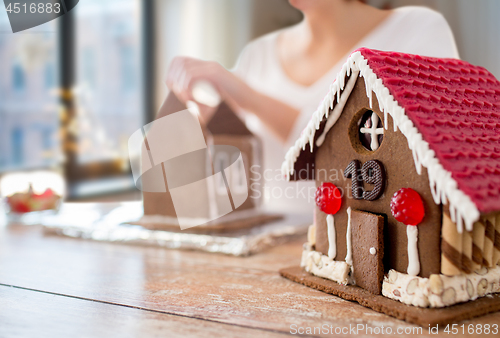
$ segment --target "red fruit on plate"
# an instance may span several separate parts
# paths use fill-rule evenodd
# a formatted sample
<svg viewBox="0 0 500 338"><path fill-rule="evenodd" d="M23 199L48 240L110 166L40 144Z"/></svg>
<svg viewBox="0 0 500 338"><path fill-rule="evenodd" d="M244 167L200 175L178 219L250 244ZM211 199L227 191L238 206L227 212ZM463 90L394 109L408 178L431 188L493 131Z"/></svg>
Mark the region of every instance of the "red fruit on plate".
<svg viewBox="0 0 500 338"><path fill-rule="evenodd" d="M337 213L341 206L342 198L342 194L338 188L332 183L326 182L321 185L321 186L317 188L316 192L315 197L316 204L322 212L333 215Z"/></svg>
<svg viewBox="0 0 500 338"><path fill-rule="evenodd" d="M42 194L35 194L31 186L27 192L18 192L6 197L6 201L9 206L11 212L16 213L26 213L35 211L39 211L53 209L57 209L58 203L61 199L61 196L57 195L53 190L49 188L45 190Z"/></svg>
<svg viewBox="0 0 500 338"><path fill-rule="evenodd" d="M393 195L390 204L392 215L400 222L406 225L417 225L421 222L425 215L425 211L424 207L423 202L420 195L414 190L410 188L402 188Z"/></svg>
<svg viewBox="0 0 500 338"><path fill-rule="evenodd" d="M31 196L32 197L36 199L46 199L51 197L55 195L55 194L52 189L48 188L41 194L38 194L32 193Z"/></svg>
<svg viewBox="0 0 500 338"><path fill-rule="evenodd" d="M51 197L55 195L54 191L52 189L48 188L39 196L44 197Z"/></svg>
<svg viewBox="0 0 500 338"><path fill-rule="evenodd" d="M19 201L12 203L10 206L12 211L16 213L26 213L31 211L31 210L28 204L25 203L20 201Z"/></svg>

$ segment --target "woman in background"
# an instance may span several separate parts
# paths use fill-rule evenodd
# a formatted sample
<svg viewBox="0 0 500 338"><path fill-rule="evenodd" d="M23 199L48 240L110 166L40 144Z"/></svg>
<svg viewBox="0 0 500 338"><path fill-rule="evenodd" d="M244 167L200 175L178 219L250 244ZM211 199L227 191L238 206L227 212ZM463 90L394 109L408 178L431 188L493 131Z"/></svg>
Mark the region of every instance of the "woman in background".
<svg viewBox="0 0 500 338"><path fill-rule="evenodd" d="M265 205L273 209L284 209L297 211L310 210L314 189L313 182L296 183L294 193L284 189L292 185L280 178L280 168L286 152L296 139L327 92L331 83L351 52L360 47L438 57L458 58L457 48L450 28L441 14L423 7L404 7L393 10L380 10L356 0L289 0L290 4L301 11L305 17L299 24L266 35L248 44L241 54L235 68L230 72L216 62L205 61L184 57L177 57L172 61L167 76L167 85L183 102L193 100L191 90L193 83L199 80L206 80L212 83L226 102L244 117L249 128L263 140L265 179L264 187ZM210 110L201 106L202 117L207 118Z"/></svg>

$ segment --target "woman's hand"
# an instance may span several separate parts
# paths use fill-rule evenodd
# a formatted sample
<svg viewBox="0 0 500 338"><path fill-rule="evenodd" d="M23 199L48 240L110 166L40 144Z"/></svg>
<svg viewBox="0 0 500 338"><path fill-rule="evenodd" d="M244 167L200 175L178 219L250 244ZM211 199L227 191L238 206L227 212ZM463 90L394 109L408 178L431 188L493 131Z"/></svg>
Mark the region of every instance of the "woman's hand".
<svg viewBox="0 0 500 338"><path fill-rule="evenodd" d="M193 87L197 82L202 80L210 83L224 100L234 103L230 93L227 89L230 88L232 93L236 91L245 89L238 89L241 85L234 75L217 62L207 61L186 57L175 57L172 61L168 70L166 83L169 89L173 91L178 98L184 103L191 101L196 101L202 121L208 121L214 111L214 109L197 102L193 96Z"/></svg>
<svg viewBox="0 0 500 338"><path fill-rule="evenodd" d="M190 101L195 101L192 94L193 85L200 80L204 80L210 82L218 92L223 100L235 111L248 111L253 113L269 126L282 141L286 140L299 113L298 111L282 102L267 96L254 90L234 74L227 70L217 62L200 60L187 57L177 57L172 60L169 68L166 81L167 85L183 103ZM213 110L211 107L198 104L202 120L208 121Z"/></svg>
<svg viewBox="0 0 500 338"><path fill-rule="evenodd" d="M231 85L234 75L217 62L209 61L205 61L187 57L175 57L172 61L168 70L166 83L169 89L171 89L182 102L195 101L192 95L193 86L197 81L202 80L210 82L221 95L222 97L226 91L226 88Z"/></svg>

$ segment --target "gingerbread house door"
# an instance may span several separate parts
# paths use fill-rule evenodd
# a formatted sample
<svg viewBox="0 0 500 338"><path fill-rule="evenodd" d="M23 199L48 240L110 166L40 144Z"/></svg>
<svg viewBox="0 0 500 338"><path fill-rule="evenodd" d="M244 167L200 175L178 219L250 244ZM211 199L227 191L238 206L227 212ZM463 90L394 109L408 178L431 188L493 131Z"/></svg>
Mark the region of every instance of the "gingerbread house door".
<svg viewBox="0 0 500 338"><path fill-rule="evenodd" d="M353 276L357 285L369 291L374 294L381 294L382 281L384 272L383 261L384 246L383 231L385 220L383 216L359 210L352 210L351 214L352 246Z"/></svg>

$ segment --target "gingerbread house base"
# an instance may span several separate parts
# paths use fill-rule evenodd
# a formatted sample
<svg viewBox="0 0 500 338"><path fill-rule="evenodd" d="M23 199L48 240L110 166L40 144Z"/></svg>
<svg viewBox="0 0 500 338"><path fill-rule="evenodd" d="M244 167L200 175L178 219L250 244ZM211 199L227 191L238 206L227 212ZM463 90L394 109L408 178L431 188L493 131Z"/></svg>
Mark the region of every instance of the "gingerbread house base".
<svg viewBox="0 0 500 338"><path fill-rule="evenodd" d="M366 290L354 285L343 285L336 282L312 275L299 266L284 268L279 271L282 276L293 281L304 285L351 301L355 301L364 306L404 321L422 326L440 326L480 316L500 310L500 294L494 294L483 297L476 300L443 308L423 308L404 304L398 301L390 299L381 295L375 295Z"/></svg>
<svg viewBox="0 0 500 338"><path fill-rule="evenodd" d="M162 230L164 231L203 234L208 233L220 233L233 232L267 224L283 219L283 215L279 214L267 213L254 209L233 212L216 219L194 227L182 230L180 229L178 219L174 217L158 215L145 215L132 224L140 225L150 230ZM203 222L198 219L193 219L195 225Z"/></svg>

